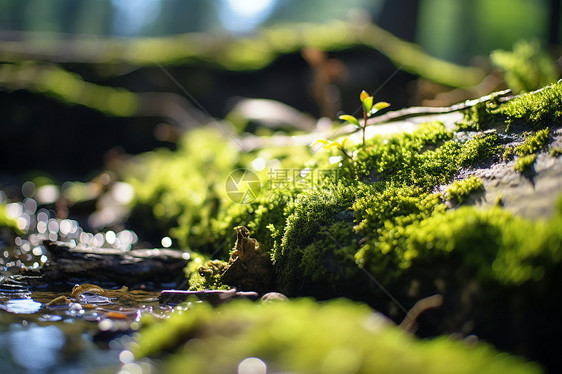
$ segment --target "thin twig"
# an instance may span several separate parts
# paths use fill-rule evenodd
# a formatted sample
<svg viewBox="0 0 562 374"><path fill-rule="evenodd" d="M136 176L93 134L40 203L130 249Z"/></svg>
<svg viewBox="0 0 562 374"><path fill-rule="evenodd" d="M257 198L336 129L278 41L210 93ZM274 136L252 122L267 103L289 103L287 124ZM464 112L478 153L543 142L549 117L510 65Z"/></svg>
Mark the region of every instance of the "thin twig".
<svg viewBox="0 0 562 374"><path fill-rule="evenodd" d="M403 321L399 325L399 327L408 332L412 332L412 328L416 320L422 312L426 311L426 310L440 307L443 303L443 297L438 294L436 295L430 296L422 299L416 302L414 306L408 311L406 316Z"/></svg>
<svg viewBox="0 0 562 374"><path fill-rule="evenodd" d="M511 90L507 89L507 90L496 92L474 100L470 100L447 107L410 107L387 113L383 115L374 117L369 120L368 125L378 124L384 122L389 122L411 117L432 114L444 114L466 109L482 102L488 101L493 97L497 97L505 101L511 100L510 99Z"/></svg>

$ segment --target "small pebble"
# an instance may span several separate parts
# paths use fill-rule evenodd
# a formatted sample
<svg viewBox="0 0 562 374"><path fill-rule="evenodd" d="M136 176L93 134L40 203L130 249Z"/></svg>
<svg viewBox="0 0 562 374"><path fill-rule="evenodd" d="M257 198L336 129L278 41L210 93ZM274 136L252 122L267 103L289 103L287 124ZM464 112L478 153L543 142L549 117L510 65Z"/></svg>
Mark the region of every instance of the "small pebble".
<svg viewBox="0 0 562 374"><path fill-rule="evenodd" d="M104 331L108 331L112 329L113 327L113 323L111 320L105 319L107 320L103 320L98 323L98 329L103 332Z"/></svg>
<svg viewBox="0 0 562 374"><path fill-rule="evenodd" d="M264 302L270 302L280 300L288 300L288 297L285 295L281 293L277 292L270 292L265 294L261 297L261 301Z"/></svg>
<svg viewBox="0 0 562 374"><path fill-rule="evenodd" d="M69 306L69 310L72 311L78 311L83 310L82 306L78 303L70 303Z"/></svg>

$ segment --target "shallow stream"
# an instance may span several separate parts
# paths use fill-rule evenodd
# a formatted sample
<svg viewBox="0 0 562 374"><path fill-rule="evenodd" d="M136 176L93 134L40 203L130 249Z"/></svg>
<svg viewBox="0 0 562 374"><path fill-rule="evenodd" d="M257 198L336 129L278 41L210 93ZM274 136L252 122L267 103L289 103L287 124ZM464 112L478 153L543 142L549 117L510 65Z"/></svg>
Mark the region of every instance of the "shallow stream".
<svg viewBox="0 0 562 374"><path fill-rule="evenodd" d="M77 244L81 243L93 246L125 247L130 249L136 239L134 233L126 230L94 235L83 231L76 221L56 219L52 211L41 209L37 211L28 209L24 202L8 207L18 215L25 234L16 237L4 235L0 242L0 373L108 373L127 372L126 365L137 365L126 348L138 328L141 316L145 314L164 316L172 310L171 306L159 305L160 288L150 285L142 285L129 289L118 284L100 284L90 277L79 284L87 283L102 287L102 292L97 292L96 287L72 292L76 283L45 281L41 277L25 274L24 269L40 269L49 259L49 253L42 244L42 239L61 240ZM151 372L146 367L143 372Z"/></svg>
<svg viewBox="0 0 562 374"><path fill-rule="evenodd" d="M170 311L171 307L160 306L158 299L159 291L129 290L119 289L107 297L96 293L84 293L75 298L70 297L73 285L69 284L47 285L38 284L37 280L11 275L0 278L0 373L58 373L117 372L125 361L120 355L138 327L141 315L148 313L161 315ZM59 296L63 296L70 300L69 304L62 303L48 304Z"/></svg>

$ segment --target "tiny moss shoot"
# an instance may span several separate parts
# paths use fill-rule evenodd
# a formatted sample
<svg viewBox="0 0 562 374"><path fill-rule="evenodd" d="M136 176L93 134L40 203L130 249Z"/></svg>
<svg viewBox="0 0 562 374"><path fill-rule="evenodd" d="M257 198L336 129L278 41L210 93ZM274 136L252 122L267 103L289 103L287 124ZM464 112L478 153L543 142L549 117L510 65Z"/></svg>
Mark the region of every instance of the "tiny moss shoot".
<svg viewBox="0 0 562 374"><path fill-rule="evenodd" d="M554 147L556 148L552 148L550 154L551 157L560 157L558 156L562 155L562 148L558 148Z"/></svg>
<svg viewBox="0 0 562 374"><path fill-rule="evenodd" d="M517 159L513 169L521 173L528 169L535 163L537 156L536 154L532 154L528 155L521 156Z"/></svg>
<svg viewBox="0 0 562 374"><path fill-rule="evenodd" d="M472 193L483 189L483 187L481 179L475 176L471 176L463 180L454 181L447 189L446 196L455 202L459 204L463 204Z"/></svg>
<svg viewBox="0 0 562 374"><path fill-rule="evenodd" d="M324 139L318 139L313 142L313 146L315 144L322 144L322 148L324 149L328 149L334 147L338 149L345 156L348 161L353 159L352 158L345 150L345 145L349 137L346 137L341 140L341 142L335 141L331 141Z"/></svg>
<svg viewBox="0 0 562 374"><path fill-rule="evenodd" d="M519 156L523 156L537 153L539 151L545 146L548 140L549 132L549 127L531 134L526 134L525 141L514 149L515 154Z"/></svg>
<svg viewBox="0 0 562 374"><path fill-rule="evenodd" d="M506 162L513 160L514 156L514 148L512 147L506 147L504 152L502 155L502 159Z"/></svg>
<svg viewBox="0 0 562 374"><path fill-rule="evenodd" d="M519 156L513 169L520 172L523 172L532 166L536 160L538 152L547 144L549 133L549 127L531 134L525 134L525 141L514 149L514 153Z"/></svg>

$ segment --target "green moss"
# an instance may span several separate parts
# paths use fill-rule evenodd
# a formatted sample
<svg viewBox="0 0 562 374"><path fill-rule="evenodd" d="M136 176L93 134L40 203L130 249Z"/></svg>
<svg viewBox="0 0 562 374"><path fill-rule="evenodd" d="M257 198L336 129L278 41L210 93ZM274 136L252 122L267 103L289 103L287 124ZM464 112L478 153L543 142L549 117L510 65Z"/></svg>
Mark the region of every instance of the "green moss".
<svg viewBox="0 0 562 374"><path fill-rule="evenodd" d="M535 128L539 128L549 126L554 123L559 123L562 118L562 81L553 84L536 91L518 96L498 108L497 113L505 118L505 122L508 126L512 124L523 123L527 123L531 125Z"/></svg>
<svg viewBox="0 0 562 374"><path fill-rule="evenodd" d="M546 128L531 134L525 134L525 141L516 147L514 151L516 155L521 156L535 154L543 148L547 144L549 133L549 127Z"/></svg>
<svg viewBox="0 0 562 374"><path fill-rule="evenodd" d="M232 228L243 225L249 229L253 237L258 240L262 249L268 254L272 255L273 251L278 245L285 226L286 218L285 211L289 202L293 199L292 195L285 194L281 195L271 194L259 198L255 201L248 204L233 204L224 211L219 214L217 218L213 220L212 224L213 230L213 235L218 238L228 238L232 245L236 238Z"/></svg>
<svg viewBox="0 0 562 374"><path fill-rule="evenodd" d="M512 147L505 147L505 150L502 156L502 159L507 162L513 160L514 156L514 148Z"/></svg>
<svg viewBox="0 0 562 374"><path fill-rule="evenodd" d="M321 283L323 287L334 290L341 288L341 284L351 281L356 274L358 269L355 263L353 254L359 249L358 240L352 229L353 223L344 221L339 221L330 226L321 228L315 238L314 242L303 248L302 263L299 270L303 272L303 277L308 279L312 282Z"/></svg>
<svg viewBox="0 0 562 374"><path fill-rule="evenodd" d="M404 187L386 186L382 191L372 188L366 196L360 198L355 201L353 208L357 224L354 228L357 233L373 237L381 231L387 221L394 221L399 217L410 217L411 221L421 220L430 216L437 207L441 205L439 195L427 193L418 188L412 187Z"/></svg>
<svg viewBox="0 0 562 374"><path fill-rule="evenodd" d="M200 255L192 255L190 263L186 266L185 271L186 275L189 280L189 289L192 290L219 289L230 289L231 287L222 283L221 275L226 269L227 263L219 260L210 260Z"/></svg>
<svg viewBox="0 0 562 374"><path fill-rule="evenodd" d="M551 157L560 157L558 156L562 155L562 149L560 148L552 148L550 154Z"/></svg>
<svg viewBox="0 0 562 374"><path fill-rule="evenodd" d="M311 373L388 373L392 372L441 373L464 373L468 372L495 373L499 372L522 373L539 373L540 369L536 365L506 354L500 354L483 342L472 347L445 337L429 340L418 340L396 327L386 323L384 319L365 306L344 300L319 303L305 298L291 301L269 303L259 305L246 301L235 301L213 309L205 304L196 305L188 310L177 312L168 319L142 329L137 343L131 347L137 360L147 356L152 357L165 352L170 353L162 368L162 372L173 373L187 372L208 373L235 372L246 364L262 365L272 372Z"/></svg>
<svg viewBox="0 0 562 374"><path fill-rule="evenodd" d="M562 81L555 83L533 92L522 94L504 103L500 103L497 99L479 103L469 108L464 111L464 119L458 124L460 129L466 129L481 130L489 128L499 123L506 124L506 132L512 124L527 124L531 125L535 128L540 128L548 126L554 123L559 123L562 119Z"/></svg>
<svg viewBox="0 0 562 374"><path fill-rule="evenodd" d="M8 215L6 203L0 203L0 228L7 228L13 232L15 234L21 234L21 230L18 227L17 223L17 219L14 218Z"/></svg>
<svg viewBox="0 0 562 374"><path fill-rule="evenodd" d="M504 227L513 219L510 213L500 210L480 210L470 207L462 207L442 215L437 215L408 228L408 238L405 244L405 250L411 254L410 258L425 262L443 256L453 256L463 263L463 272L477 272L478 276L488 275L491 270L491 265L498 250L498 240L501 236Z"/></svg>
<svg viewBox="0 0 562 374"><path fill-rule="evenodd" d="M498 135L493 131L492 133L474 135L474 138L466 142L463 147L459 157L458 164L459 167L469 167L479 163L486 162L496 155L502 148L498 145Z"/></svg>
<svg viewBox="0 0 562 374"><path fill-rule="evenodd" d="M437 122L432 129L428 127L412 134L405 133L392 135L388 137L378 136L370 140L367 147L359 150L355 164L359 175L380 181L386 180L402 184L413 179L427 176L420 168L426 163L423 162L433 157L436 151L428 149L424 153L424 146L435 145L440 136L450 139L452 135L445 132L443 124ZM448 142L437 149L442 150L452 148L452 151L460 149L452 143Z"/></svg>
<svg viewBox="0 0 562 374"><path fill-rule="evenodd" d="M441 144L446 141L452 139L454 135L451 131L447 130L442 122L434 121L420 124L415 130L412 135L419 140L423 146L436 145Z"/></svg>
<svg viewBox="0 0 562 374"><path fill-rule="evenodd" d="M515 153L519 157L514 166L514 170L522 172L531 167L534 163L538 153L546 144L548 140L549 129L548 127L544 129L531 134L525 134L526 136L525 141L513 149Z"/></svg>
<svg viewBox="0 0 562 374"><path fill-rule="evenodd" d="M372 178L370 170L376 170L376 183L353 182L345 186L353 176L348 175L339 187L313 191L299 195L286 212L287 222L282 240L275 252L274 259L277 271L277 286L283 292L292 294L312 285L322 277L329 287L337 288L342 278L352 278L366 263L376 263L378 268L386 268L390 276L395 270L393 266L401 263L400 255L388 262L383 255L394 248L396 239L383 241L383 247L378 244L379 237L390 233L385 229L390 225L405 226L428 217L436 211L445 210L438 194L428 193L436 186L447 182L461 168L491 157L497 149L497 134L483 134L463 143L452 139L453 134L445 129L442 123L430 123L422 126L412 134L398 134L388 137L375 137L365 151L360 149L355 164L361 178ZM358 246L358 238L346 232L354 218L356 223L355 234L363 236L364 245ZM323 267L328 262L335 271L326 271ZM350 265L353 256L357 267ZM334 264L338 258L341 264ZM377 249L371 250L374 245Z"/></svg>
<svg viewBox="0 0 562 374"><path fill-rule="evenodd" d="M374 137L367 148L359 151L357 156L356 167L360 175L381 181L387 181L399 185L411 185L430 190L437 185L446 184L461 168L485 161L498 152L498 138L495 133L481 134L467 141L462 142L457 139L452 139L452 133L445 132L443 124L435 123L428 136L428 127L423 128L418 132L411 134L398 134L387 137Z"/></svg>
<svg viewBox="0 0 562 374"><path fill-rule="evenodd" d="M483 210L472 207L462 207L441 215L436 215L408 229L411 235L408 239L406 250L411 252L424 263L431 262L433 257L453 255L461 259L464 271L476 270L481 279L498 281L507 284L521 284L529 280L539 281L548 269L553 269L562 258L562 246L560 224L562 211L558 211L556 216L547 222L542 221L536 222L525 220L499 208ZM534 240L527 240L532 236Z"/></svg>
<svg viewBox="0 0 562 374"><path fill-rule="evenodd" d="M472 193L483 189L482 181L479 177L471 176L463 180L454 181L447 189L446 196L453 201L459 204L463 204L466 200Z"/></svg>
<svg viewBox="0 0 562 374"><path fill-rule="evenodd" d="M501 92L496 92L491 94L489 100L477 102L476 104L464 110L464 115L462 120L457 123L458 130L464 130L481 131L493 127L498 121L502 121L495 114L495 112L501 104L500 102Z"/></svg>
<svg viewBox="0 0 562 374"><path fill-rule="evenodd" d="M491 52L490 57L492 64L504 71L505 79L510 89L515 93L526 92L534 90L557 81L558 75L555 63L541 47L538 41L527 41L523 40L515 43L512 51L496 50Z"/></svg>
<svg viewBox="0 0 562 374"><path fill-rule="evenodd" d="M515 164L513 168L514 170L522 173L523 172L528 169L535 163L537 156L536 154L531 154L529 155L521 156L517 159Z"/></svg>
<svg viewBox="0 0 562 374"><path fill-rule="evenodd" d="M549 222L534 222L515 217L510 213L499 208L481 209L470 207L462 207L456 210L438 212L423 220L396 219L392 221L385 221L384 227L376 240L369 240L355 256L374 276L388 284L395 282L402 277L406 278L422 269L430 267L437 273L439 266L455 268L461 264L457 271L457 276L472 278L474 273L482 281L518 285L530 280L541 280L546 268L554 268L562 257L561 231L559 227L562 211ZM387 271L388 267L393 269L392 274ZM534 241L529 241L528 237L533 237Z"/></svg>
<svg viewBox="0 0 562 374"><path fill-rule="evenodd" d="M357 193L356 188L339 185L335 187L306 191L302 193L288 206L286 224L283 237L280 244L275 250L273 256L277 279L276 283L279 290L290 295L295 292L297 284L307 278L302 276L306 273L304 269L308 269L308 275L312 275L317 264L322 258L317 259L314 263L303 263L303 257L307 248L312 249L317 248L310 245L321 239L327 240L325 232L331 232L328 228L338 221L345 220L347 210L351 205ZM334 250L339 249L338 243L332 241L326 249L332 248ZM346 246L351 244L342 240L342 245ZM313 256L306 255L309 260Z"/></svg>
<svg viewBox="0 0 562 374"><path fill-rule="evenodd" d="M445 206L441 202L439 195L425 192L418 188L410 187L388 187L378 193L373 193L357 200L353 206L357 224L354 228L356 232L364 237L364 243L355 255L356 262L359 267L367 269L385 282L395 279L396 275L400 273L404 260L404 251L400 250L399 244L404 238L404 228L418 221L426 219L435 213L445 211Z"/></svg>

